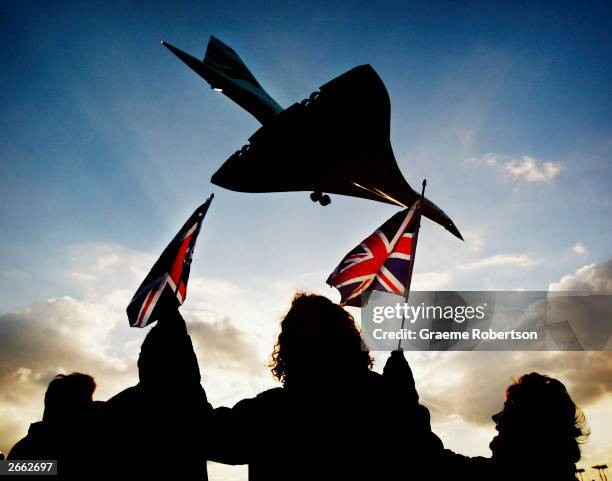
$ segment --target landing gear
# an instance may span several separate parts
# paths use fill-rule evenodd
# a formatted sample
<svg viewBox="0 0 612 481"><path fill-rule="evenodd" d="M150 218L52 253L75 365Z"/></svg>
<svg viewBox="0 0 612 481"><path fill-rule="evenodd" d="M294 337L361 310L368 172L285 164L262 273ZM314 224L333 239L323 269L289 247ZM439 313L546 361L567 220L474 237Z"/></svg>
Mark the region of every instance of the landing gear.
<svg viewBox="0 0 612 481"><path fill-rule="evenodd" d="M319 191L315 191L310 194L310 197L313 202L319 202L322 206L326 206L330 204L331 202L330 196Z"/></svg>

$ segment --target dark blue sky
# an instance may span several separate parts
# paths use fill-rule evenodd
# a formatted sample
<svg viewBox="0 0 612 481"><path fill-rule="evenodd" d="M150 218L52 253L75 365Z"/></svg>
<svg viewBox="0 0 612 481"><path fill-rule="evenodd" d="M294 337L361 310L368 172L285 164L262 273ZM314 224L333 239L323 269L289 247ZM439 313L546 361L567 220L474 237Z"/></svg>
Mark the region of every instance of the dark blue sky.
<svg viewBox="0 0 612 481"><path fill-rule="evenodd" d="M158 252L195 206L213 191L217 194L196 266L202 274L234 279L264 276L293 279L310 272L318 289L341 256L394 212L392 207L336 196L326 210L312 205L306 194L247 195L224 191L209 184L210 175L259 125L225 97L216 94L158 43L162 38L199 57L212 33L234 48L273 97L285 106L306 97L320 85L356 65L370 62L385 81L392 100L392 144L404 175L413 186L427 176L429 196L449 214L467 238L461 245L432 223L425 223L415 273L448 274L447 288L544 288L578 266L610 256L612 207L611 6L609 2L461 2L353 2L349 3L275 2L3 2L0 13L4 41L2 48L0 136L0 221L4 231L0 246L0 307L2 311L40 297L70 293L78 288L60 276L72 245L112 244L150 253ZM587 248L582 255L571 249L579 242Z"/></svg>

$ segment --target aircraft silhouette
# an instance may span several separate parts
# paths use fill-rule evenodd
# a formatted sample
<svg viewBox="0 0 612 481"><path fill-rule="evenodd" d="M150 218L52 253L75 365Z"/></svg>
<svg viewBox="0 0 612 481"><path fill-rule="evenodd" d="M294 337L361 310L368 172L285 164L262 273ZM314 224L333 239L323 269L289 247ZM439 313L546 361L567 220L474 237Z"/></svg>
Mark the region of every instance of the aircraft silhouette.
<svg viewBox="0 0 612 481"><path fill-rule="evenodd" d="M307 99L284 109L264 90L234 50L211 35L203 62L162 40L162 44L210 84L213 89L221 92L250 113L263 124L249 139L249 143L228 158L212 177L213 184L235 191L257 193L274 192L311 191L310 199L325 206L331 202L328 193L364 198L404 207L411 206L420 196L407 182L399 169L390 144L390 100L386 87L374 69L369 65L358 66L323 85ZM422 214L442 226L458 238L463 239L458 229L448 215L425 197Z"/></svg>

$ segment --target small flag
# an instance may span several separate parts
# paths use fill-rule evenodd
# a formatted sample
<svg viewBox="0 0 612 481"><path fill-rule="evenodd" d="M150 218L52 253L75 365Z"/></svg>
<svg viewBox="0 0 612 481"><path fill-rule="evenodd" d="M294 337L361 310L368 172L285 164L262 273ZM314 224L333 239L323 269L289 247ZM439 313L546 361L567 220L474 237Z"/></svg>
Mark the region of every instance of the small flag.
<svg viewBox="0 0 612 481"><path fill-rule="evenodd" d="M376 290L404 296L409 292L420 223L422 200L417 200L412 207L394 215L372 234L350 252L344 258L327 280L327 284L338 289L341 295L341 305L361 307L361 295Z"/></svg>
<svg viewBox="0 0 612 481"><path fill-rule="evenodd" d="M197 208L163 252L134 295L127 308L128 319L132 327L143 327L156 320L158 315L166 309L175 308L183 304L186 296L186 290L194 248L204 218L215 194L212 194L204 204Z"/></svg>

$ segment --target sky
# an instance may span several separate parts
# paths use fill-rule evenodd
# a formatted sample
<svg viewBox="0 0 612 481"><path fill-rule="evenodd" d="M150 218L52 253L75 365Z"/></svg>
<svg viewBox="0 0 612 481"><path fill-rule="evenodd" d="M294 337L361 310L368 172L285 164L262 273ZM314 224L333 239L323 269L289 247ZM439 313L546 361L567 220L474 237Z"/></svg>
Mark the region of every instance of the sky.
<svg viewBox="0 0 612 481"><path fill-rule="evenodd" d="M323 282L346 253L398 210L390 205L332 195L332 204L326 208L311 203L307 193L247 194L226 191L210 183L211 174L258 129L258 122L204 82L159 44L162 39L200 58L211 33L235 49L271 96L286 108L352 67L369 62L384 80L392 102L391 141L401 171L415 189L426 177L428 197L448 213L465 237L463 243L429 220L423 222L413 280L414 289L498 290L575 288L612 291L612 188L611 7L609 2L461 2L67 2L2 2L0 24L5 40L0 48L0 102L0 336L0 449L6 451L42 413L42 394L50 377L60 370L90 370L98 380L100 400L135 382L134 360L145 332L128 328L124 308L154 260L189 215L212 191L216 195L197 245L188 299L183 308L195 341L209 398L227 405L275 384L264 368L282 316L295 290L317 291L337 301L340 296ZM431 404L433 425L450 448L486 455L493 428L489 418L503 404L503 391L513 378L536 368L559 377L593 420L593 435L584 448L586 463L612 462L612 430L601 426L610 425L612 358L608 353L539 354L515 353L410 354L409 358L424 398ZM214 467L210 479L244 479L244 469ZM478 390L465 387L478 380Z"/></svg>

